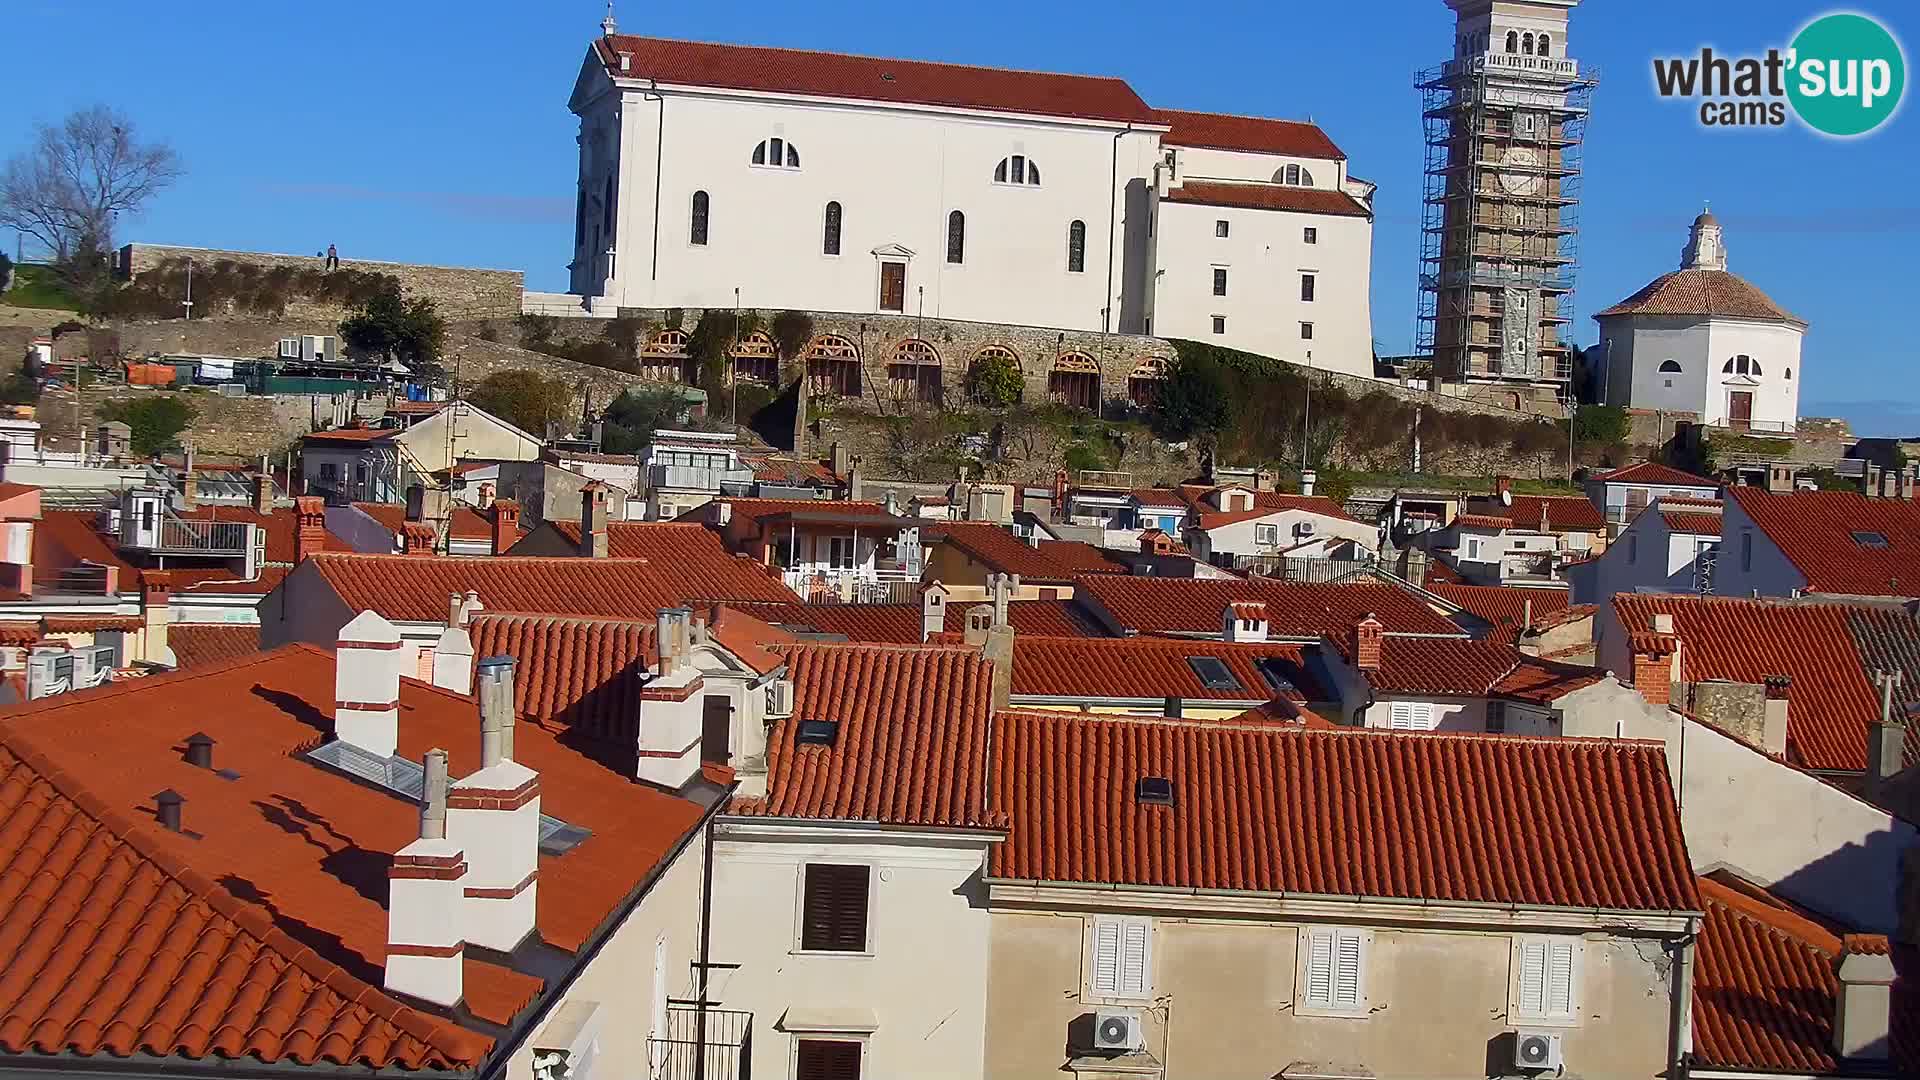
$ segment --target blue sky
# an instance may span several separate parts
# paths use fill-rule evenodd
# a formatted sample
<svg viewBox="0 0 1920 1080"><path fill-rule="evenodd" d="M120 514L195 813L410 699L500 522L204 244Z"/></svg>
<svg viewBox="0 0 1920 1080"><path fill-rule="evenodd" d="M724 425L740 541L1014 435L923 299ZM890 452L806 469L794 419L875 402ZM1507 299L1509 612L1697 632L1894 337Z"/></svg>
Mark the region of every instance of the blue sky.
<svg viewBox="0 0 1920 1080"><path fill-rule="evenodd" d="M199 0L183 5L114 0L7 0L0 22L13 42L63 44L48 77L11 79L0 114L0 155L16 151L36 121L97 100L126 109L147 134L172 140L191 171L142 218L122 224L123 239L296 252L337 244L346 256L525 269L531 288L564 289L570 234L575 129L564 103L604 0L338 0L329 4ZM1588 141L1576 339L1586 345L1598 337L1589 315L1676 265L1688 221L1707 200L1726 227L1731 266L1809 322L1802 414L1848 416L1862 434L1920 433L1920 385L1914 378L1914 247L1920 239L1920 118L1912 101L1873 137L1841 142L1790 129L1715 133L1700 128L1693 107L1654 96L1651 56L1764 51L1828 8L1809 0L1589 0L1574 11L1570 53L1602 74ZM1195 9L1135 1L1067 4L980 0L961 6L815 0L802 4L731 0L620 0L621 27L628 32L1123 76L1150 104L1316 120L1349 155L1354 173L1377 182L1373 330L1383 352L1407 352L1413 333L1422 153L1413 72L1450 54L1452 15L1440 0L1386 0L1371 23L1354 4L1218 3ZM1893 27L1912 59L1920 39L1920 10L1908 0L1877 0L1857 8Z"/></svg>

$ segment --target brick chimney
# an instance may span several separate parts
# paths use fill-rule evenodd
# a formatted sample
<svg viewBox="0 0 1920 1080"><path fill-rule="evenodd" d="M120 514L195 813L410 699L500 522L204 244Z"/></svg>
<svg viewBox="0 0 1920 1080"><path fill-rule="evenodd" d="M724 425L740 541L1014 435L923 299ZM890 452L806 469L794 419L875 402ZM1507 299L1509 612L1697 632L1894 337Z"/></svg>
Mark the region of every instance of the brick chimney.
<svg viewBox="0 0 1920 1080"><path fill-rule="evenodd" d="M402 548L405 555L418 557L434 555L437 537L433 526L416 520L403 523Z"/></svg>
<svg viewBox="0 0 1920 1080"><path fill-rule="evenodd" d="M252 478L252 504L256 512L263 514L271 513L274 504L275 486L272 476L264 470Z"/></svg>
<svg viewBox="0 0 1920 1080"><path fill-rule="evenodd" d="M392 756L397 745L399 684L405 650L399 630L376 612L364 611L341 629L336 648L335 737L370 753L384 757Z"/></svg>
<svg viewBox="0 0 1920 1080"><path fill-rule="evenodd" d="M463 851L468 865L460 922L469 943L507 953L523 942L535 928L538 848L540 833L540 775L514 759L514 659L503 655L481 660L477 667L481 738L481 768L450 786L447 804L447 837Z"/></svg>
<svg viewBox="0 0 1920 1080"><path fill-rule="evenodd" d="M1671 613L1653 615L1651 632L1631 633L1629 640L1633 655L1633 685L1649 703L1663 706L1671 704L1673 684L1679 679L1675 669L1675 657L1679 648Z"/></svg>
<svg viewBox="0 0 1920 1080"><path fill-rule="evenodd" d="M519 540L518 524L519 512L517 501L510 499L495 499L490 507L491 521L491 554L496 556L504 554Z"/></svg>
<svg viewBox="0 0 1920 1080"><path fill-rule="evenodd" d="M700 774L703 727L703 675L686 656L692 613L689 609L662 609L656 613L656 661L640 691L637 778L669 790L678 790Z"/></svg>
<svg viewBox="0 0 1920 1080"><path fill-rule="evenodd" d="M1505 475L1499 475L1495 477L1495 484L1494 493L1496 497L1502 497L1510 494L1512 485L1512 477Z"/></svg>
<svg viewBox="0 0 1920 1080"><path fill-rule="evenodd" d="M1833 1028L1833 1048L1839 1058L1857 1061L1869 1060L1886 1061L1889 1057L1891 998L1896 974L1891 955L1860 952L1843 954L1838 966L1838 981Z"/></svg>
<svg viewBox="0 0 1920 1080"><path fill-rule="evenodd" d="M424 802L418 838L396 852L389 870L388 926L384 986L390 991L445 1007L455 1007L463 998L464 936L461 929L468 868L461 846L447 837L449 787L447 752L436 747L426 754Z"/></svg>
<svg viewBox="0 0 1920 1080"><path fill-rule="evenodd" d="M313 496L303 496L295 498L296 531L296 563L303 561L312 555L324 550L326 545L325 507L322 498Z"/></svg>
<svg viewBox="0 0 1920 1080"><path fill-rule="evenodd" d="M1064 522L1068 520L1068 504L1069 474L1065 469L1056 470L1053 484L1052 505L1054 520Z"/></svg>
<svg viewBox="0 0 1920 1080"><path fill-rule="evenodd" d="M1139 540L1139 550L1141 554L1153 556L1163 556L1170 555L1172 551L1172 540L1164 531L1157 528L1148 528L1141 532Z"/></svg>
<svg viewBox="0 0 1920 1080"><path fill-rule="evenodd" d="M184 460L181 485L181 500L183 508L191 510L197 506L196 451L192 443L188 442L184 444Z"/></svg>
<svg viewBox="0 0 1920 1080"><path fill-rule="evenodd" d="M579 554L584 557L606 558L608 554L607 487L597 481L590 481L581 488L582 509L580 521L580 543Z"/></svg>
<svg viewBox="0 0 1920 1080"><path fill-rule="evenodd" d="M143 659L149 662L174 666L175 660L169 644L171 578L166 572L149 570L140 572L144 648Z"/></svg>
<svg viewBox="0 0 1920 1080"><path fill-rule="evenodd" d="M1377 671L1380 667L1384 629L1383 625L1372 612L1351 627L1350 646L1350 658L1355 667L1364 672Z"/></svg>

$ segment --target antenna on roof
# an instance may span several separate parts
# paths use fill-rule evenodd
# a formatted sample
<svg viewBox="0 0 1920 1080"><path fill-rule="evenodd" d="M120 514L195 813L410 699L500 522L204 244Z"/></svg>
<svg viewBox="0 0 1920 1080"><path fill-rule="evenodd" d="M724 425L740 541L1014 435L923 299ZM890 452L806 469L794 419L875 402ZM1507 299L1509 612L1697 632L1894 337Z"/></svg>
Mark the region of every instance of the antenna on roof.
<svg viewBox="0 0 1920 1080"><path fill-rule="evenodd" d="M610 38L616 35L617 25L614 12L614 0L607 0L607 13L601 24L603 35Z"/></svg>

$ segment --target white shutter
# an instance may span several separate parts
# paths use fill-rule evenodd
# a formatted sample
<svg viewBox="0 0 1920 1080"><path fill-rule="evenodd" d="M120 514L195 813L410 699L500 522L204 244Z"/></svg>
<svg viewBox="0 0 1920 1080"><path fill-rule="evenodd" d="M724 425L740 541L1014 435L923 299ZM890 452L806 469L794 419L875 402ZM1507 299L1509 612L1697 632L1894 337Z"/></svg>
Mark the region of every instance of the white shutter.
<svg viewBox="0 0 1920 1080"><path fill-rule="evenodd" d="M1545 1012L1547 952L1546 943L1538 941L1522 941L1518 949L1519 974L1518 981L1518 1013L1527 1016L1541 1016Z"/></svg>
<svg viewBox="0 0 1920 1080"><path fill-rule="evenodd" d="M1543 1015L1560 1017L1570 1016L1572 1012L1572 990L1574 959L1574 944L1569 941L1555 941L1546 946L1546 972Z"/></svg>
<svg viewBox="0 0 1920 1080"><path fill-rule="evenodd" d="M1146 996L1148 984L1147 978L1149 957L1149 925L1143 922L1129 922L1124 924L1121 959L1119 991L1123 995Z"/></svg>
<svg viewBox="0 0 1920 1080"><path fill-rule="evenodd" d="M1333 1005L1338 1008L1357 1008L1361 1003L1361 972L1363 952L1363 941L1360 933L1353 931L1342 931L1336 935L1334 956Z"/></svg>
<svg viewBox="0 0 1920 1080"><path fill-rule="evenodd" d="M1311 931L1307 934L1308 952L1306 968L1306 997L1308 1005L1319 1008L1329 1008L1333 1005L1334 961L1334 934L1326 931Z"/></svg>
<svg viewBox="0 0 1920 1080"><path fill-rule="evenodd" d="M1093 932L1091 985L1094 993L1111 995L1119 992L1120 981L1121 927L1116 920L1099 919L1095 921Z"/></svg>
<svg viewBox="0 0 1920 1080"><path fill-rule="evenodd" d="M1414 726L1414 703L1399 701L1390 703L1390 729L1395 730L1412 730Z"/></svg>
<svg viewBox="0 0 1920 1080"><path fill-rule="evenodd" d="M1430 731L1436 727L1434 704L1430 703L1415 703L1412 707L1411 730Z"/></svg>

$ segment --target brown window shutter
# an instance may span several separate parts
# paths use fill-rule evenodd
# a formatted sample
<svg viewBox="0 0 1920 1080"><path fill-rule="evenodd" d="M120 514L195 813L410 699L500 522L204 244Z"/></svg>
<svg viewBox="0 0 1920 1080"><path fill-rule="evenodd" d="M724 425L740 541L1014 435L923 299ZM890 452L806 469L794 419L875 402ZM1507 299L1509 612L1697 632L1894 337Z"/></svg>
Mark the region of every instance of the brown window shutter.
<svg viewBox="0 0 1920 1080"><path fill-rule="evenodd" d="M870 867L857 865L809 864L805 870L805 888L803 901L801 946L805 950L858 952L867 949L867 932Z"/></svg>
<svg viewBox="0 0 1920 1080"><path fill-rule="evenodd" d="M860 1042L801 1039L797 1046L796 1080L859 1080L862 1048Z"/></svg>

